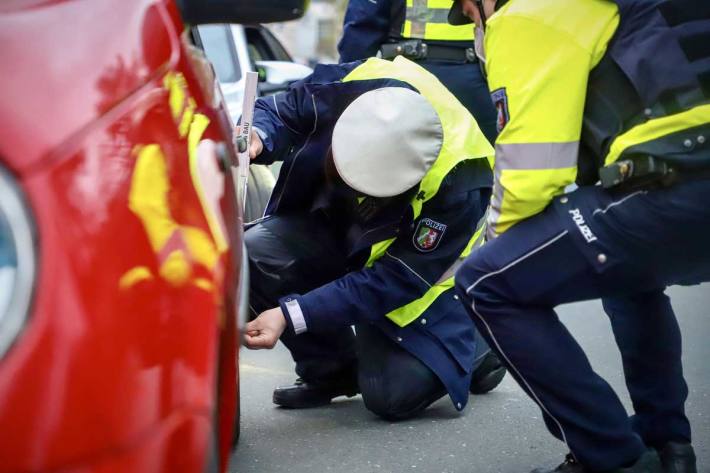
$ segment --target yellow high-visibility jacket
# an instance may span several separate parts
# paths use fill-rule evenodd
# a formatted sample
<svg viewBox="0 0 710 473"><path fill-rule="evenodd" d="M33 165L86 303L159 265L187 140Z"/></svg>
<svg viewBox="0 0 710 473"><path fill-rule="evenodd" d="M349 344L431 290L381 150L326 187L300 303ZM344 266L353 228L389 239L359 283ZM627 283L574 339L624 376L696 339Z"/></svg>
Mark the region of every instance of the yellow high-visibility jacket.
<svg viewBox="0 0 710 473"><path fill-rule="evenodd" d="M499 135L495 145L495 181L487 232L488 239L500 235L516 223L540 212L578 176L578 162L590 73L613 47L615 62L621 56L621 70L628 64L662 68L674 61L682 66L678 73L690 78L693 72L686 57L680 51L672 57L656 57L643 50L644 57L634 57L633 48L642 47L637 39L615 44L618 37L648 38L656 34L651 27L638 36L628 22L620 26L620 14L639 22L633 28L646 27L642 15L649 5L631 0L511 0L488 20L485 35L486 68L491 95L498 112ZM657 94L639 98L653 103L638 106L641 119L630 120L609 136L599 154L597 167L614 162L634 146L659 140L674 133L710 123L710 107L704 99L674 110L660 106ZM639 71L631 80L638 91L638 85L659 79ZM661 14L655 16L665 31L671 31L673 19L666 21ZM674 90L675 84L652 84L659 90ZM631 54L617 55L617 51L629 51ZM675 12L662 12L670 18Z"/></svg>

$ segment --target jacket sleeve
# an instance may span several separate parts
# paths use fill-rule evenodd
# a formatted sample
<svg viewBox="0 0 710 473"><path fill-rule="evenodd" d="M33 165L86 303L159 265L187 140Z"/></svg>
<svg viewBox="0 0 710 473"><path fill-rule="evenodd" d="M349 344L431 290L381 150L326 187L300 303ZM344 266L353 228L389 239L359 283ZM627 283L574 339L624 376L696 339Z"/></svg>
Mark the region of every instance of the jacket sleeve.
<svg viewBox="0 0 710 473"><path fill-rule="evenodd" d="M396 0L349 0L344 19L343 32L338 48L341 63L374 57L377 53L381 44L387 40L390 28L390 18L391 2Z"/></svg>
<svg viewBox="0 0 710 473"><path fill-rule="evenodd" d="M587 17L599 20L577 25L584 36L574 31L575 25L557 26L514 13L515 4L511 3L489 21L485 39L488 80L492 99L497 109L499 134L495 144L495 182L488 222L487 238L495 238L516 223L540 212L576 178L578 154L588 77L591 70L602 57L607 43L616 26L613 14L590 11Z"/></svg>
<svg viewBox="0 0 710 473"><path fill-rule="evenodd" d="M260 137L264 145L262 153L252 162L256 164L270 164L276 161L283 160L293 147L304 143L315 129L318 117L315 94L316 90L320 89L320 93L333 95L338 93L338 87L328 85L340 84L341 79L361 63L354 62L347 64L337 64L317 65L312 74L305 78L292 84L287 91L279 94L259 98L255 104L253 127Z"/></svg>
<svg viewBox="0 0 710 473"><path fill-rule="evenodd" d="M292 147L306 139L315 123L315 112L309 89L309 77L289 87L288 91L283 93L259 98L256 102L254 115L253 128L262 140L263 144L263 151L252 163L257 164L270 164L284 158Z"/></svg>
<svg viewBox="0 0 710 473"><path fill-rule="evenodd" d="M456 194L441 192L425 205L419 218L401 230L400 234L386 252L369 267L351 272L340 278L303 295L293 294L281 299L280 303L289 324L298 334L304 331L323 332L359 323L382 320L386 314L422 297L454 263L470 241L484 212L489 190L467 190ZM429 249L422 249L416 238L427 224L438 229L436 239Z"/></svg>

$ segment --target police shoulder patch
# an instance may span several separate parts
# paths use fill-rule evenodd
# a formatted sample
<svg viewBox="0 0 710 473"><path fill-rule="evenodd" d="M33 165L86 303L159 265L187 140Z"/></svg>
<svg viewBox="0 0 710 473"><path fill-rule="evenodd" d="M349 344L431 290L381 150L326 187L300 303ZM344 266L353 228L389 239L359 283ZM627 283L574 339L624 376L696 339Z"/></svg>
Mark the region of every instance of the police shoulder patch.
<svg viewBox="0 0 710 473"><path fill-rule="evenodd" d="M415 248L421 252L429 252L435 250L438 246L448 225L446 225L428 218L424 218L419 221L413 236L413 243Z"/></svg>
<svg viewBox="0 0 710 473"><path fill-rule="evenodd" d="M500 133L508 122L510 118L508 106L508 100L505 88L504 87L495 90L491 92L491 97L497 112L497 119L496 124L497 132Z"/></svg>

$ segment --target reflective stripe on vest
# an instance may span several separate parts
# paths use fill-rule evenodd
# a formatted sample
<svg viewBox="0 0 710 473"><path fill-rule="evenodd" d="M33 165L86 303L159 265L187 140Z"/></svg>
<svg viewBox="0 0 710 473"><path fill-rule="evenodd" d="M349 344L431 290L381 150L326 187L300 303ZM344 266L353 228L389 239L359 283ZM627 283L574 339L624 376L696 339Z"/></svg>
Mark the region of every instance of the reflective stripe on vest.
<svg viewBox="0 0 710 473"><path fill-rule="evenodd" d="M342 82L388 78L402 81L412 86L429 101L436 111L441 121L444 132L444 139L440 153L433 165L421 181L419 191L410 203L414 221L420 216L423 204L435 196L447 174L460 162L470 159L488 158L490 162L495 152L481 131L476 121L460 102L429 72L406 58L399 56L393 61L372 58L356 68L344 78ZM385 315L399 326L405 326L422 314L441 293L453 285L453 277L431 287L423 297ZM366 266L370 267L377 260L384 255L389 246L396 240L394 238L373 244ZM465 252L469 251L479 232L476 232Z"/></svg>
<svg viewBox="0 0 710 473"><path fill-rule="evenodd" d="M540 212L575 179L583 113L589 72L604 55L604 46L613 35L618 23L617 9L612 2L577 0L547 0L540 2L508 2L488 20L485 42L488 82L498 114L499 134L496 141L496 168L488 230L489 238L502 234L515 224ZM572 2L575 8L566 8ZM505 40L514 37L515 41Z"/></svg>
<svg viewBox="0 0 710 473"><path fill-rule="evenodd" d="M476 230L466 247L450 270L420 298L415 300L404 306L390 312L385 316L402 328L421 316L441 294L450 289L454 286L454 272L473 249L481 246L484 241L485 225L486 215L479 222Z"/></svg>
<svg viewBox="0 0 710 473"><path fill-rule="evenodd" d="M451 41L474 41L473 25L452 26L448 22L448 13L453 4L453 0L406 0L406 7L405 20L402 25L401 36L405 38Z"/></svg>
<svg viewBox="0 0 710 473"><path fill-rule="evenodd" d="M624 157L626 150L633 150L636 145L652 146L651 142L685 130L710 124L710 45L707 40L710 29L710 8L707 3L688 0L668 2L641 0L614 0L620 10L621 22L613 40L609 43L606 54L623 73L624 87L618 87L638 99L626 101L619 101L605 97L616 108L585 111L585 130L593 130L598 127L596 142L611 143L607 154L603 157L604 149L599 150L606 166ZM692 163L697 157L693 152L694 148L677 140L674 150L664 146L660 159L665 154L674 161ZM618 121L613 121L606 127L600 127L597 116L623 117ZM615 83L602 81L607 78L601 75L591 86L602 86L602 92Z"/></svg>

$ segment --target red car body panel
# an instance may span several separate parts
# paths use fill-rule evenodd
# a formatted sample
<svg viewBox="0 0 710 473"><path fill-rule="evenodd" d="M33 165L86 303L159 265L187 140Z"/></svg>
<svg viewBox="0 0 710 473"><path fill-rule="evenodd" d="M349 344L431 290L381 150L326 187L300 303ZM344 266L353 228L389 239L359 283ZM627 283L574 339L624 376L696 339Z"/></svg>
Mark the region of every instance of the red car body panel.
<svg viewBox="0 0 710 473"><path fill-rule="evenodd" d="M235 320L241 249L241 216L234 203L229 178L215 171L219 152L230 154L228 122L223 110L214 108L200 88L180 37L184 27L171 0L9 2L0 7L1 63L6 72L0 76L0 163L12 171L25 196L36 227L38 264L33 305L25 328L0 364L0 472L42 471L151 472L204 471L215 431L220 433L219 456L226 465L236 409L238 339ZM221 198L213 189L223 187Z"/></svg>

